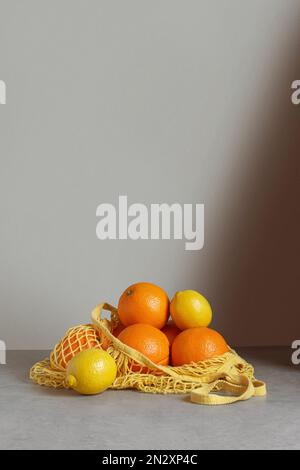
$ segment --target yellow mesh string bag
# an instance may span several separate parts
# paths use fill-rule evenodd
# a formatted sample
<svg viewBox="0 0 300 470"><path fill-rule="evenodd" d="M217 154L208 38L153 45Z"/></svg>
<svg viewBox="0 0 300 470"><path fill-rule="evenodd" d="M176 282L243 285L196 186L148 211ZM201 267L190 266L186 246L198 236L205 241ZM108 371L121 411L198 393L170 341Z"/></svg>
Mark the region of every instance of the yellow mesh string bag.
<svg viewBox="0 0 300 470"><path fill-rule="evenodd" d="M232 350L222 355L209 360L177 367L157 365L142 354L121 342L113 334L113 330L118 326L119 322L117 309L107 303L103 303L94 308L92 312L92 325L80 325L70 329L62 339L54 348L49 358L35 364L30 371L30 379L39 384L56 388L68 388L66 381L66 370L67 364L76 353L84 349L95 347L107 349L108 353L115 359L118 371L116 379L110 388L119 390L126 389L133 389L143 392L157 394L190 394L191 401L199 404L214 405L229 404L256 396L266 396L266 384L255 379L253 367ZM101 317L103 309L110 312L110 320Z"/></svg>

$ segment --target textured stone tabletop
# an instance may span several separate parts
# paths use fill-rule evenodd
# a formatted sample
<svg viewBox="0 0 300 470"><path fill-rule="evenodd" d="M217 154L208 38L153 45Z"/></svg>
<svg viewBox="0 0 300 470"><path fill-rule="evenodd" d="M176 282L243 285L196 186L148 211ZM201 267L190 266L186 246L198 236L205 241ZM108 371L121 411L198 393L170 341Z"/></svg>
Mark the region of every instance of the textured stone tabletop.
<svg viewBox="0 0 300 470"><path fill-rule="evenodd" d="M249 348L237 350L241 355L255 366L257 378L265 380L268 386L268 397L256 398L229 406L209 407L192 404L187 396L168 396L144 394L132 391L107 391L101 395L87 397L78 395L71 391L45 389L28 381L28 370L32 364L48 355L46 351L8 351L7 356L7 364L0 367L0 449L180 449L300 449L300 366L291 366L291 351L287 348Z"/></svg>

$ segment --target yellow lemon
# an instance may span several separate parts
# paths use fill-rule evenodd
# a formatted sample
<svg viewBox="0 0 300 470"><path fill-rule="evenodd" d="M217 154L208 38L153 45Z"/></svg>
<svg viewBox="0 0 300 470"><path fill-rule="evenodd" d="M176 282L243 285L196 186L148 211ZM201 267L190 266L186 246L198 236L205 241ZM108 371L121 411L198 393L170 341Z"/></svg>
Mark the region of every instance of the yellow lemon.
<svg viewBox="0 0 300 470"><path fill-rule="evenodd" d="M68 364L66 372L66 384L79 393L87 395L97 394L103 391L112 385L116 377L117 371L117 367L113 358L104 350L95 348L82 351L75 355Z"/></svg>
<svg viewBox="0 0 300 470"><path fill-rule="evenodd" d="M177 292L171 302L170 309L171 316L177 327L183 330L190 328L203 327L207 327L211 323L212 317L212 310L210 305L206 298L198 292L193 290L184 290L186 291Z"/></svg>

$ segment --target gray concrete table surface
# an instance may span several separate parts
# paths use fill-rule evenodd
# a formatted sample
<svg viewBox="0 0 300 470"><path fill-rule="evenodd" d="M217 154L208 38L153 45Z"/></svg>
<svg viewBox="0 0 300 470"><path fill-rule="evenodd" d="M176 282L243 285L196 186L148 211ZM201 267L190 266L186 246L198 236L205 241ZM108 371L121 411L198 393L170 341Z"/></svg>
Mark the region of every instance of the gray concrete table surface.
<svg viewBox="0 0 300 470"><path fill-rule="evenodd" d="M153 395L130 391L108 391L96 396L81 396L72 391L48 389L31 383L28 378L28 370L33 363L48 356L48 351L8 351L6 365L0 365L0 449L7 449L150 449L300 449L300 366L291 365L291 350L287 348L244 348L237 350L244 358L254 365L257 378L267 381L268 389L268 396L230 405L211 407L192 404L187 396L177 395Z"/></svg>

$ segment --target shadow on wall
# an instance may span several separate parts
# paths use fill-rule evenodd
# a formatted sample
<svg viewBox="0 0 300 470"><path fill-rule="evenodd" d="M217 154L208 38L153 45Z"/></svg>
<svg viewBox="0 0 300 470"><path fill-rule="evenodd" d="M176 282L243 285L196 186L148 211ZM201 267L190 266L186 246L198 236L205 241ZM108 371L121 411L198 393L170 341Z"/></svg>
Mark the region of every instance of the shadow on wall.
<svg viewBox="0 0 300 470"><path fill-rule="evenodd" d="M232 345L291 345L292 341L300 338L300 271L299 267L300 219L300 108L291 104L291 82L300 78L300 64L289 62L285 67L281 76L274 77L276 88L271 97L263 101L265 111L258 110L252 135L237 150L240 156L240 166L235 175L229 183L230 207L221 208L226 219L221 222L223 232L217 241L215 249L214 286L213 301L218 320L216 325ZM299 48L290 50L295 53L293 60L298 56Z"/></svg>

